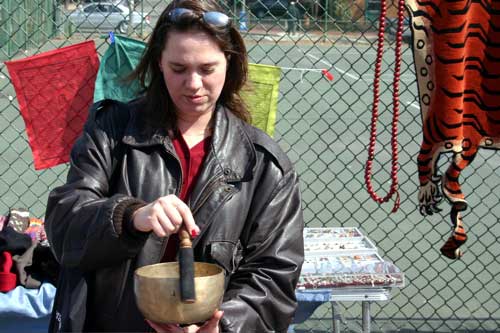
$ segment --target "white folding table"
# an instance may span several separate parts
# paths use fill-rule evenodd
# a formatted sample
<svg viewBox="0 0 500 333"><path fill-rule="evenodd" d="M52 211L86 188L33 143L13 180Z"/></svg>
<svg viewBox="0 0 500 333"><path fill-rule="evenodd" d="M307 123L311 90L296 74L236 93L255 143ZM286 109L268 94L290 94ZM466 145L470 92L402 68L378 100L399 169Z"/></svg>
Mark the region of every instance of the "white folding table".
<svg viewBox="0 0 500 333"><path fill-rule="evenodd" d="M332 314L332 325L334 333L341 333L339 315L336 311L336 303L347 302L361 302L362 310L362 333L369 333L371 330L371 318L370 307L372 302L383 301L388 301L391 297L391 288L371 287L365 287L361 288L342 288L298 290L297 292L303 294L322 292L330 294L320 302L316 299L311 299L310 301L323 303L330 302ZM308 302L308 300L299 300L299 308L302 302ZM312 315L314 310L307 314ZM292 328L289 332L293 332Z"/></svg>
<svg viewBox="0 0 500 333"><path fill-rule="evenodd" d="M353 302L361 302L362 308L362 333L369 333L371 329L371 324L370 303L376 301L385 301L389 300L391 296L390 292L390 288L370 288L356 289L331 289L330 301L332 305L332 316L333 332L340 333L340 323L338 318L337 320L334 311L334 302L352 301Z"/></svg>

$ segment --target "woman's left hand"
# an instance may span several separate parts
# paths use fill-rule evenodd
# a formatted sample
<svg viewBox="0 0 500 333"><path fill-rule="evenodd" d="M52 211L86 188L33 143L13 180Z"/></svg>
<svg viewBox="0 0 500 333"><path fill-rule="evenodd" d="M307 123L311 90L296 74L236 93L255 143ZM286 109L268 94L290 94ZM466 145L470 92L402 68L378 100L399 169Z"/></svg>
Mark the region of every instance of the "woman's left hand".
<svg viewBox="0 0 500 333"><path fill-rule="evenodd" d="M201 326L196 325L192 325L184 327L181 327L177 324L159 324L146 320L149 325L158 333L219 333L219 322L223 315L223 311L216 310L211 318Z"/></svg>

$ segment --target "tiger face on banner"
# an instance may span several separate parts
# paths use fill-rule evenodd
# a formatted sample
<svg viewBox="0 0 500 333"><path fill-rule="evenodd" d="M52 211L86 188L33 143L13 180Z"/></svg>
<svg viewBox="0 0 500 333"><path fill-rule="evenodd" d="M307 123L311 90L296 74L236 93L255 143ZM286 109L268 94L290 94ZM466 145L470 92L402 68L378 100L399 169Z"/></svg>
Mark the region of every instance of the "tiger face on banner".
<svg viewBox="0 0 500 333"><path fill-rule="evenodd" d="M453 228L451 235L441 249L442 254L453 259L459 258L462 254L459 248L467 239L462 220L461 212L467 209L467 203L459 181L460 174L474 159L480 147L498 149L500 145L500 1L484 0L437 0L427 1L407 0L406 5L410 13L413 36L413 49L419 92L419 99L422 117L423 137L418 158L419 190L419 202L420 212L424 215L430 215L441 210L438 206L444 196L451 205L450 217ZM440 153L453 153L453 157L446 171L441 175L437 167Z"/></svg>

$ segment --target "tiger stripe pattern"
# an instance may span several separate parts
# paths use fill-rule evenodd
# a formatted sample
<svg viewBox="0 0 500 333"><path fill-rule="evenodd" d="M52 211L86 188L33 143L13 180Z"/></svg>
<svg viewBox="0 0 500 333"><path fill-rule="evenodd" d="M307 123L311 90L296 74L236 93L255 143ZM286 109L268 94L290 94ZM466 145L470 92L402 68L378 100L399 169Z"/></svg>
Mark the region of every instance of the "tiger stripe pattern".
<svg viewBox="0 0 500 333"><path fill-rule="evenodd" d="M407 0L406 4L410 17L413 40L412 48L419 92L419 101L422 118L423 137L417 159L419 180L419 209L422 215L431 215L442 210L438 207L445 197L451 206L450 216L452 227L452 234L440 250L442 254L451 259L459 258L462 254L459 248L467 239L461 213L467 209L467 203L461 187L460 178L461 173L474 159L480 147L494 149L500 148L500 0ZM439 158L442 153L452 153L451 162L442 176L439 172L438 167Z"/></svg>

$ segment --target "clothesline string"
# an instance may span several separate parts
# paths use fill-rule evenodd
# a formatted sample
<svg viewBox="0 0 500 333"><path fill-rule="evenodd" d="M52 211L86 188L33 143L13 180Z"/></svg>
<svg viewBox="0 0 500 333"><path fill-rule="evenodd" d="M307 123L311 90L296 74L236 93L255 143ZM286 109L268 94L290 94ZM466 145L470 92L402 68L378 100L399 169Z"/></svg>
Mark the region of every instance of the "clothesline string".
<svg viewBox="0 0 500 333"><path fill-rule="evenodd" d="M305 68L289 67L285 67L277 66L284 70L301 71L301 80L300 78L301 82L303 77L304 72L320 72L330 81L334 80L333 79L333 75L326 69ZM109 39L111 43L114 43L115 37L113 32L109 32L109 34L107 35L101 35L101 38L108 39Z"/></svg>
<svg viewBox="0 0 500 333"><path fill-rule="evenodd" d="M304 71L321 72L324 70L322 69L307 68L303 68L287 67L279 67L284 70L289 70Z"/></svg>

